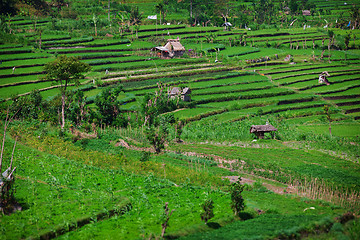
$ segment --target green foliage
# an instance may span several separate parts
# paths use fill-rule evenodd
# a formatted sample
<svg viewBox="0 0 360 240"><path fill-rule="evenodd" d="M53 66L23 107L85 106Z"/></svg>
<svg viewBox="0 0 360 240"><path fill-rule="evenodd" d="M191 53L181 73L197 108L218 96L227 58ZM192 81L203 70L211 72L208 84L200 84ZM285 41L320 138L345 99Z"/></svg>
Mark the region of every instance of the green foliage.
<svg viewBox="0 0 360 240"><path fill-rule="evenodd" d="M143 151L140 158L140 162L146 162L150 160L151 154L150 152L144 151Z"/></svg>
<svg viewBox="0 0 360 240"><path fill-rule="evenodd" d="M200 214L201 220L205 222L206 225L208 221L209 220L214 217L214 203L212 199L207 199L202 205L203 212Z"/></svg>
<svg viewBox="0 0 360 240"><path fill-rule="evenodd" d="M65 55L59 55L57 59L52 62L47 63L43 69L47 72L46 77L47 80L52 80L60 84L64 91L70 82L79 83L79 79L84 77L83 73L90 71L91 67L87 64L79 61L79 58L71 56L69 57Z"/></svg>
<svg viewBox="0 0 360 240"><path fill-rule="evenodd" d="M230 185L231 203L231 207L233 211L235 216L239 216L239 213L245 209L245 203L243 198L242 193L244 189L244 185L241 184L241 179L239 176L238 180Z"/></svg>
<svg viewBox="0 0 360 240"><path fill-rule="evenodd" d="M169 132L168 123L163 119L165 118L156 118L153 124L148 126L145 130L145 133L148 140L153 147L156 153L160 153L162 149L164 149L167 139Z"/></svg>
<svg viewBox="0 0 360 240"><path fill-rule="evenodd" d="M0 7L1 11L1 15L9 15L13 16L14 15L19 11L16 6L16 1L14 0L3 0L2 2L1 0Z"/></svg>
<svg viewBox="0 0 360 240"><path fill-rule="evenodd" d="M127 127L127 123L124 117L121 115L120 102L118 99L119 94L123 91L123 87L124 86L120 85L116 87L110 87L103 89L101 93L97 95L94 102L95 102L99 114L98 121L107 125L114 125L123 127Z"/></svg>

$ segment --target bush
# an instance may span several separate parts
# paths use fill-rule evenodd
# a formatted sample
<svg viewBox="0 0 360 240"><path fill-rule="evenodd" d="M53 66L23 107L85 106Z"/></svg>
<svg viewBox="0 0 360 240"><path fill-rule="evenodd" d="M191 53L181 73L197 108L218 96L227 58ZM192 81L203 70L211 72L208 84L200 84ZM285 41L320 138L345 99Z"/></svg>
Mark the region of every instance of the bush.
<svg viewBox="0 0 360 240"><path fill-rule="evenodd" d="M207 199L202 205L203 211L200 216L201 216L201 220L205 222L206 225L208 221L209 220L214 216L213 210L214 206L214 203L212 199Z"/></svg>
<svg viewBox="0 0 360 240"><path fill-rule="evenodd" d="M240 178L236 181L238 182L233 183L230 185L231 201L231 207L235 215L235 216L239 216L239 214L243 209L244 211L245 205L244 200L242 196L242 193L244 189L244 185L241 184L241 178Z"/></svg>
<svg viewBox="0 0 360 240"><path fill-rule="evenodd" d="M141 156L140 159L141 162L146 162L150 160L151 153L146 151L143 151Z"/></svg>

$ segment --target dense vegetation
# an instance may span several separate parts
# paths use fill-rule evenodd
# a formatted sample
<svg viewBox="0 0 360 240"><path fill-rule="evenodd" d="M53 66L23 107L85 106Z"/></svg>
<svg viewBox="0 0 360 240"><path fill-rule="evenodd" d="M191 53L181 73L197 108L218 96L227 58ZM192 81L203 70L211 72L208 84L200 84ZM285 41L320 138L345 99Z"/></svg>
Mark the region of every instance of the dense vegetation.
<svg viewBox="0 0 360 240"><path fill-rule="evenodd" d="M293 239L297 238L320 239L359 239L360 179L359 157L360 101L359 1L302 0L180 1L86 1L8 0L1 2L0 37L0 128L4 135L0 164L0 208L3 213L0 217L0 239L39 238L104 239ZM187 51L180 57L162 59L150 49L178 37ZM251 125L272 125L278 130L261 140L249 132ZM16 167L13 184L6 194L2 184L7 181L5 172L8 167ZM317 81L324 71L329 72L328 85ZM183 101L180 93L189 88L191 101ZM13 203L16 211L9 214L2 202ZM175 86L181 91L174 97L168 97Z"/></svg>

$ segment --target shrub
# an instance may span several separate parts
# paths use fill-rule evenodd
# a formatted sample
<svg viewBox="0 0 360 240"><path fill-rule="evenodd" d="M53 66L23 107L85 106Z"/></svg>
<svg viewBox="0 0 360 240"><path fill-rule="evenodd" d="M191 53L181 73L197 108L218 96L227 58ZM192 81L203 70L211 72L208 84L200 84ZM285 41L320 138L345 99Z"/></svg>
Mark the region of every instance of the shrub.
<svg viewBox="0 0 360 240"><path fill-rule="evenodd" d="M214 206L214 203L212 199L207 199L202 205L203 211L200 216L201 216L201 220L205 222L206 225L208 221L209 220L214 216L213 210Z"/></svg>
<svg viewBox="0 0 360 240"><path fill-rule="evenodd" d="M141 162L146 162L150 160L151 153L146 151L143 151L141 156L140 159Z"/></svg>
<svg viewBox="0 0 360 240"><path fill-rule="evenodd" d="M242 196L242 193L244 189L244 185L241 184L241 178L240 178L236 181L238 182L233 183L230 185L231 203L231 207L235 215L235 216L239 216L239 214L243 209L244 211L245 205L244 200Z"/></svg>

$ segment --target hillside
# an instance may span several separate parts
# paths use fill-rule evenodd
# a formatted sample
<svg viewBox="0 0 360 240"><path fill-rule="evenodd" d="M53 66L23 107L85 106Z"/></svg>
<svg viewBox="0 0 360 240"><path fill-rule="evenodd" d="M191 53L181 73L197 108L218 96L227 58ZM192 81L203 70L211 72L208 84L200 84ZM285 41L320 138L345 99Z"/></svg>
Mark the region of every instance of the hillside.
<svg viewBox="0 0 360 240"><path fill-rule="evenodd" d="M0 205L0 239L86 239L359 239L360 168L359 164L360 102L359 1L353 0L346 3L333 0L284 1L270 0L248 1L124 1L79 1L8 1L1 15L0 30L0 71L1 129L4 135L0 166L0 185L8 181L4 171L16 167L9 191L1 186ZM169 38L186 48L179 56L167 58L169 49L161 53ZM241 182L240 193L246 207L234 215L233 201L237 180ZM255 125L272 125L276 130L259 137L249 131ZM76 72L66 80L60 78L67 71ZM203 222L211 201L213 211ZM326 81L319 82L320 75L326 75Z"/></svg>

